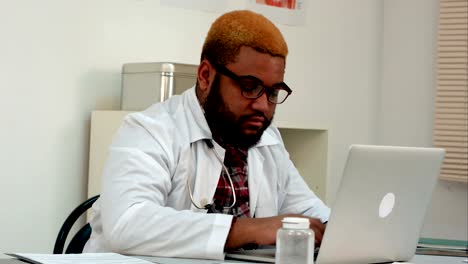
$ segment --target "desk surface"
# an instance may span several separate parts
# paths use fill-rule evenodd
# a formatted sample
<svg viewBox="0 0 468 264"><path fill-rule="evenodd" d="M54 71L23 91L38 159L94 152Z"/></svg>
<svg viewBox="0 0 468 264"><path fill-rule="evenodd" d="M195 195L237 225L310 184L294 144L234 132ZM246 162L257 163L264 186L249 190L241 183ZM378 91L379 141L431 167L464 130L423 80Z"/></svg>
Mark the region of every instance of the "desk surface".
<svg viewBox="0 0 468 264"><path fill-rule="evenodd" d="M452 257L440 256L420 255L416 255L410 263L413 264L467 264L468 259L464 257ZM189 260L185 259L165 258L154 258L144 257L143 259L156 263L167 264L220 264L224 262L219 261L207 260ZM24 264L25 262L12 258L7 259L0 259L0 264ZM254 262L238 262L230 260L224 263L246 263L252 264ZM4 255L0 255L0 257L8 257Z"/></svg>

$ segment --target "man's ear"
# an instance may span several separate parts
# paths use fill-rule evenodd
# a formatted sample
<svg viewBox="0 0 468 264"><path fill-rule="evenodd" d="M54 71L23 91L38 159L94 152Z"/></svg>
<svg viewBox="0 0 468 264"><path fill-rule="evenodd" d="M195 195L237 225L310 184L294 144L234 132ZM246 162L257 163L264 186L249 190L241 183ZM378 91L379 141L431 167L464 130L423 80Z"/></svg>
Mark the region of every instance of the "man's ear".
<svg viewBox="0 0 468 264"><path fill-rule="evenodd" d="M199 86L199 87L201 91L200 92L204 93L209 92L212 83L216 72L208 60L204 59L205 60L202 60L198 68L197 79Z"/></svg>

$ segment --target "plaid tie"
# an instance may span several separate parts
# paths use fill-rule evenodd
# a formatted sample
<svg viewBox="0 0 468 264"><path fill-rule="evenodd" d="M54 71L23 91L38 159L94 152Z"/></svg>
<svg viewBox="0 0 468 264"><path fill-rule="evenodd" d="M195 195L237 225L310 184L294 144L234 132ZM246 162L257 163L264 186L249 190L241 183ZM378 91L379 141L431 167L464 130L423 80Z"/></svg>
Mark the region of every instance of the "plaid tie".
<svg viewBox="0 0 468 264"><path fill-rule="evenodd" d="M238 217L250 217L248 181L248 172L247 159L248 149L241 149L227 144L226 149L224 163L230 173L236 195L236 204L231 208L224 208L231 206L233 201L233 196L231 187L228 176L223 168L222 168L214 198L213 203L208 210L208 213L216 213L229 214Z"/></svg>

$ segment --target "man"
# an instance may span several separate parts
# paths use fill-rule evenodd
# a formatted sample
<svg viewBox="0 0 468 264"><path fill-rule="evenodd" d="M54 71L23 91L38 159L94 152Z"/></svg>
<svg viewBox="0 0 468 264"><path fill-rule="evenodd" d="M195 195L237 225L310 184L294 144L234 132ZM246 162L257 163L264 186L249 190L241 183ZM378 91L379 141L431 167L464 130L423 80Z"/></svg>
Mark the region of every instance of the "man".
<svg viewBox="0 0 468 264"><path fill-rule="evenodd" d="M290 160L277 129L270 126L276 106L285 100L292 91L283 81L287 46L279 30L265 17L249 11L235 11L223 15L214 22L209 31L204 44L195 87L162 103L156 104L145 111L128 115L113 141L104 173L101 197L94 206L95 216L91 222L93 230L92 235L85 248L87 252L113 251L125 254L196 258L223 259L225 250L252 245L271 245L275 243L277 229L281 227L281 219L286 215L298 215L309 218L316 235L316 241L320 242L330 210L307 186Z"/></svg>

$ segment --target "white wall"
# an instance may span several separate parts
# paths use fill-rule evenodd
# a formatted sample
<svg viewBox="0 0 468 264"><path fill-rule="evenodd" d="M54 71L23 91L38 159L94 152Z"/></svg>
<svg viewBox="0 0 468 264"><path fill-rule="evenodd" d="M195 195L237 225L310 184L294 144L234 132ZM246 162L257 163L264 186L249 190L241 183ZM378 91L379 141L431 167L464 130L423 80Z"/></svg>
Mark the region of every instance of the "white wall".
<svg viewBox="0 0 468 264"><path fill-rule="evenodd" d="M378 144L431 147L432 143L432 135L435 86L435 60L438 14L438 0L384 0L384 7L385 13L384 18L382 60L382 86L379 98ZM468 189L466 183L455 183L439 180L435 190L422 232L422 236L428 237L445 238L468 240Z"/></svg>
<svg viewBox="0 0 468 264"><path fill-rule="evenodd" d="M163 7L159 6L159 1L139 0L64 1L60 0L0 1L0 107L2 128L0 132L0 164L2 168L0 175L0 200L3 206L0 216L0 252L51 252L58 229L69 211L85 198L88 152L90 111L119 109L120 98L120 73L122 64L127 62L168 61L197 64L204 37L211 23L219 14ZM382 1L368 0L316 0L309 3L306 25L298 27L280 25L291 49L287 64L286 80L294 90L293 96L278 110L277 117L290 125L305 124L310 127L328 128L330 141L329 164L328 201L332 202L341 173L348 145L352 143L375 143L378 137L378 110L386 110L378 107L381 61ZM242 7L242 1L232 0L229 8Z"/></svg>

